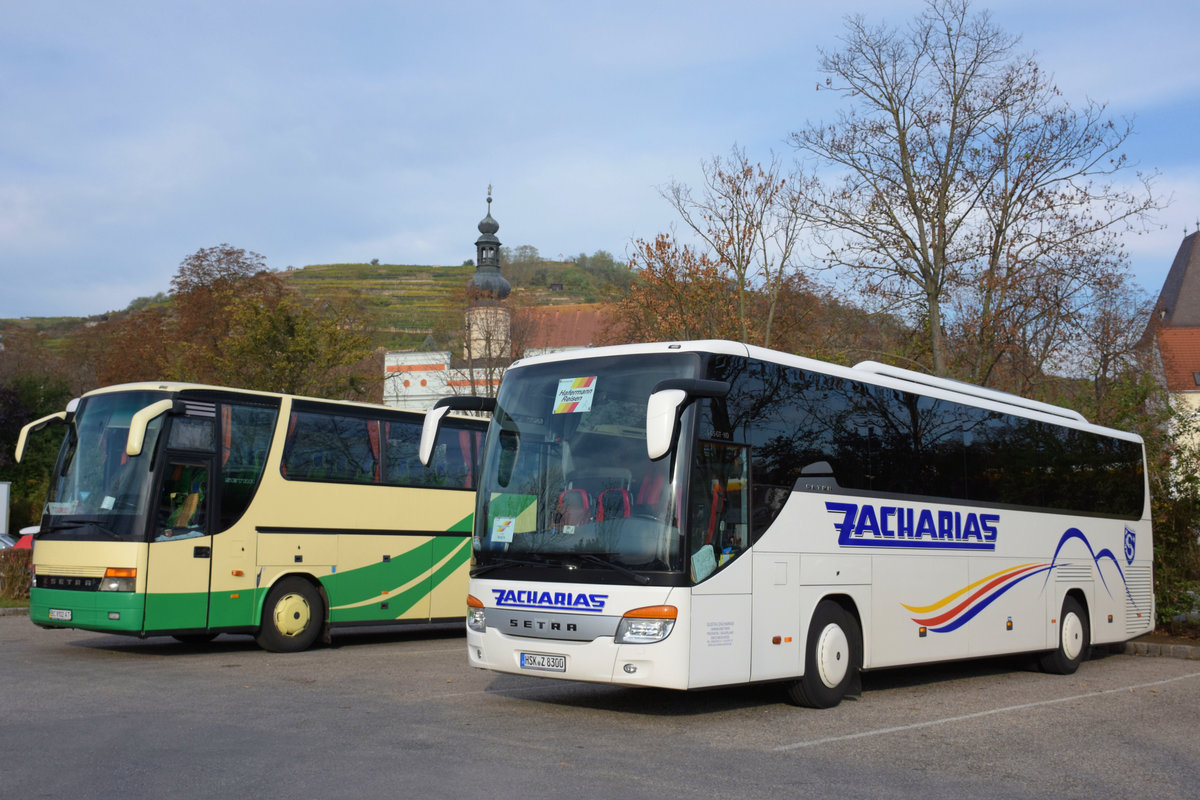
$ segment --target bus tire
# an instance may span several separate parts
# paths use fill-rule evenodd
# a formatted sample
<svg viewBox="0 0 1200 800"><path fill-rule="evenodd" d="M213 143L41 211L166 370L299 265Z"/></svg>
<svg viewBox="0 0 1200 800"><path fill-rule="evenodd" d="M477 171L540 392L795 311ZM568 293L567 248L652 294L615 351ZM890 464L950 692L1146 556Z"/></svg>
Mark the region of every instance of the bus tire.
<svg viewBox="0 0 1200 800"><path fill-rule="evenodd" d="M322 630L324 619L324 609L319 592L305 579L294 577L281 579L270 591L264 603L261 625L255 639L260 647L271 652L297 652L310 648Z"/></svg>
<svg viewBox="0 0 1200 800"><path fill-rule="evenodd" d="M806 643L804 675L788 687L788 698L793 704L814 708L832 708L851 692L857 692L862 656L861 632L855 617L835 601L827 599L819 603L812 618Z"/></svg>
<svg viewBox="0 0 1200 800"><path fill-rule="evenodd" d="M1090 624L1087 614L1079 602L1073 596L1067 596L1064 600L1059 620L1058 633L1058 643L1056 648L1042 655L1039 659L1039 666L1044 672L1063 675L1073 674L1088 655L1090 647Z"/></svg>

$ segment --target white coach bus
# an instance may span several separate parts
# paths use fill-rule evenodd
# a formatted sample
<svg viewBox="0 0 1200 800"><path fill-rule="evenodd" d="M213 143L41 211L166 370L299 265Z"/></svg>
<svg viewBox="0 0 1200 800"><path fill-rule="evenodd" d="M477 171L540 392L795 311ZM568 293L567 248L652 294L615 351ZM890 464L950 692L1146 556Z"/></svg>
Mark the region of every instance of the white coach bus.
<svg viewBox="0 0 1200 800"><path fill-rule="evenodd" d="M686 689L784 681L793 703L826 708L859 691L859 670L1015 653L1036 653L1047 672L1070 674L1096 643L1117 643L1149 631L1154 625L1150 507L1142 440L1134 434L1098 427L1071 410L871 362L848 368L731 342L705 341L597 348L518 361L505 374L487 435L476 508L468 608L468 663L495 671L634 686ZM488 400L448 397L425 421L427 442L446 411Z"/></svg>

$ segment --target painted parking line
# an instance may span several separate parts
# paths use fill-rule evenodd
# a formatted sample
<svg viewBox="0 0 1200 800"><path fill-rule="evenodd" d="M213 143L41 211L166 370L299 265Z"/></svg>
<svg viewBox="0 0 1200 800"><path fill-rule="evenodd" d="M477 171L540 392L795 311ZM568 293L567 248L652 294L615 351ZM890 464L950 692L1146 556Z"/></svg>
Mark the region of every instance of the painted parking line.
<svg viewBox="0 0 1200 800"><path fill-rule="evenodd" d="M858 739L943 725L993 715L1057 704L1082 699L1155 687L1176 682L1200 677L1200 672L1190 674L1162 680L1110 689L1079 694L1066 697L997 708L968 714L893 727L875 729L856 733L791 743L772 748L775 753Z"/></svg>

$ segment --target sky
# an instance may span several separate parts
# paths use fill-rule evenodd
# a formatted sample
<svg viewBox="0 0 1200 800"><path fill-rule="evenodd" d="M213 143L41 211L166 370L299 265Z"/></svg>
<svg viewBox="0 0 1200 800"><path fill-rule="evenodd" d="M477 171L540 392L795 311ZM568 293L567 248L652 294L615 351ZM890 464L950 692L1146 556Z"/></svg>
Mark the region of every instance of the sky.
<svg viewBox="0 0 1200 800"><path fill-rule="evenodd" d="M921 12L921 0L768 1L505 2L265 1L0 0L0 318L95 315L124 308L135 298L166 292L181 261L198 250L225 243L262 254L272 269L341 262L457 265L472 257L490 185L504 246L532 245L547 259L605 250L624 260L631 241L669 231L679 222L659 190L672 180L698 187L701 163L738 145L755 161L795 158L787 136L807 124L833 120L841 101L831 92L817 92L819 50L837 50L846 13L901 26ZM1136 133L1124 150L1170 205L1154 219L1161 229L1126 240L1137 282L1156 296L1183 235L1200 227L1200 65L1194 54L1200 4L1151 0L976 0L1055 80L1067 102L1104 101L1111 117L1132 120Z"/></svg>

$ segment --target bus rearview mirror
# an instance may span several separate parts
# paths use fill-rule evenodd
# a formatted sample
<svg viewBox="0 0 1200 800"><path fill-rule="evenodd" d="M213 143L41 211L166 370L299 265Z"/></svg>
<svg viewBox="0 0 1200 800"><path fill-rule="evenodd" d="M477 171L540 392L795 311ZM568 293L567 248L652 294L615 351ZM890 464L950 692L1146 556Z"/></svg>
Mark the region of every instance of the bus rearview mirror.
<svg viewBox="0 0 1200 800"><path fill-rule="evenodd" d="M422 427L422 433L418 451L418 458L423 466L428 467L432 460L433 452L442 420L451 411L471 411L491 413L496 409L496 399L488 397L464 396L462 397L446 397L438 400L426 415Z"/></svg>
<svg viewBox="0 0 1200 800"><path fill-rule="evenodd" d="M67 418L67 412L64 411L51 414L23 426L19 434L14 456L15 462L20 463L23 457L24 452L29 434L40 430L53 423L65 422Z"/></svg>
<svg viewBox="0 0 1200 800"><path fill-rule="evenodd" d="M169 399L163 399L141 409L135 413L131 419L126 448L126 454L131 457L139 456L143 450L146 432L151 420L173 409L176 401Z"/></svg>
<svg viewBox="0 0 1200 800"><path fill-rule="evenodd" d="M647 454L652 461L660 459L672 451L678 435L678 426L684 410L691 401L700 397L723 398L728 394L731 388L730 382L693 379L666 379L655 385L647 402L646 428Z"/></svg>
<svg viewBox="0 0 1200 800"><path fill-rule="evenodd" d="M676 431L684 405L688 400L688 394L681 389L666 389L652 393L647 403L646 430L647 454L651 461L660 459L670 452L676 438Z"/></svg>
<svg viewBox="0 0 1200 800"><path fill-rule="evenodd" d="M433 448L436 441L441 421L450 411L448 406L433 408L426 413L423 423L418 456L422 465L427 467L431 464Z"/></svg>

